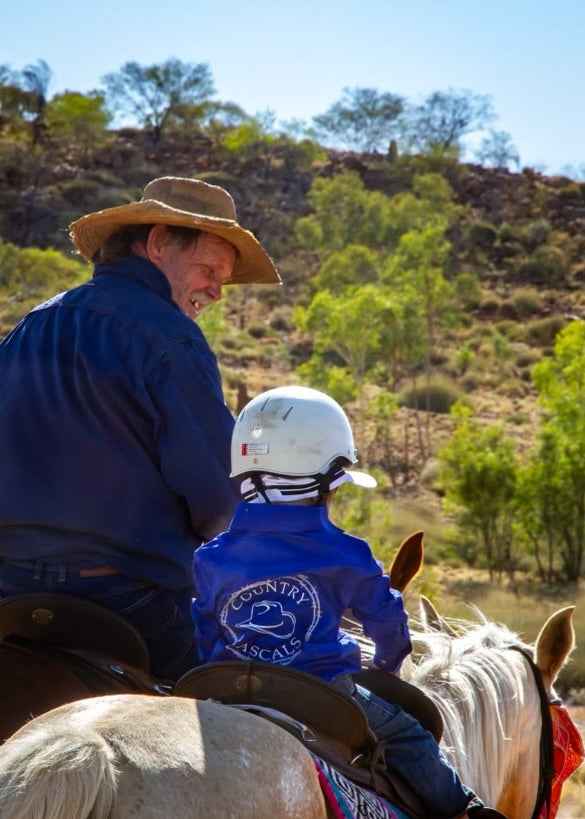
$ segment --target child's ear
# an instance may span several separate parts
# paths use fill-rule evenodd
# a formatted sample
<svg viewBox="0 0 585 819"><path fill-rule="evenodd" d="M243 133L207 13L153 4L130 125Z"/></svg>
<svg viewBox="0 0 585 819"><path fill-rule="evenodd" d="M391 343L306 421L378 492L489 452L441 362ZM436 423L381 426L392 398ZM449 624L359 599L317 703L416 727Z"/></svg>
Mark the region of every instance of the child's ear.
<svg viewBox="0 0 585 819"><path fill-rule="evenodd" d="M337 491L336 487L335 489L329 490L326 494L324 498L325 504L328 509L329 509L335 495Z"/></svg>

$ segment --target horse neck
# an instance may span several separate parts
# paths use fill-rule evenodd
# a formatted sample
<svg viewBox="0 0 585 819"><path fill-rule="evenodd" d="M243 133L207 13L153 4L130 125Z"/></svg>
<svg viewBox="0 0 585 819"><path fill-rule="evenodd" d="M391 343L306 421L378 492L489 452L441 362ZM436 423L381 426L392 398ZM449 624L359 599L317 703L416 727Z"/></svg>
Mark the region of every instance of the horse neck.
<svg viewBox="0 0 585 819"><path fill-rule="evenodd" d="M432 698L441 712L444 724L443 751L464 782L474 789L485 802L518 819L531 816L538 784L540 721L539 699L530 669L520 654L507 648L475 644L469 633L466 637L453 639L444 635L432 635L426 641L427 649L425 657L412 673L412 680Z"/></svg>

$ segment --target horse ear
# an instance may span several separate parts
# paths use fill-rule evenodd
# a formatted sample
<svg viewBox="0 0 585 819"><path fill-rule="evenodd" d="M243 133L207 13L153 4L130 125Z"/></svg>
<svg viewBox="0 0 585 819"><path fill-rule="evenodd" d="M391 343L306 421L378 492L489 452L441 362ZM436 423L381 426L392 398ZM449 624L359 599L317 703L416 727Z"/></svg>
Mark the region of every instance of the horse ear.
<svg viewBox="0 0 585 819"><path fill-rule="evenodd" d="M558 674L575 646L575 635L572 618L576 606L569 606L558 611L549 617L539 633L535 645L535 655L536 663L543 677L545 683L548 687L552 686Z"/></svg>
<svg viewBox="0 0 585 819"><path fill-rule="evenodd" d="M457 637L457 634L444 618L439 614L434 606L428 598L421 594L420 599L420 606L421 618L425 625L427 631L434 631L444 633L453 638Z"/></svg>
<svg viewBox="0 0 585 819"><path fill-rule="evenodd" d="M391 587L399 591L403 592L412 580L419 572L422 566L424 555L424 548L423 544L424 536L424 532L420 530L415 532L403 540L398 549L394 557L388 572L391 582Z"/></svg>

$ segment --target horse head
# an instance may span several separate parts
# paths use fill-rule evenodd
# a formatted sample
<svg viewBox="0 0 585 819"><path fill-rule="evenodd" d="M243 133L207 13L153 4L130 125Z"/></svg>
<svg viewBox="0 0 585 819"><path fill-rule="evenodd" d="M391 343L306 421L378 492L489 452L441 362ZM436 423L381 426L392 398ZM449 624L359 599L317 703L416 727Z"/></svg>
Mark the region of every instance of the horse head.
<svg viewBox="0 0 585 819"><path fill-rule="evenodd" d="M462 776L486 801L514 819L544 819L555 814L563 781L583 760L583 742L568 713L559 703L554 690L555 681L576 645L572 619L575 606L563 608L551 615L540 630L534 645L528 645L506 627L491 622L476 608L479 621L476 625L443 617L427 597L421 597L420 632L412 633L419 655L404 670L437 704L446 726L445 752ZM479 753L469 753L473 746ZM553 766L558 775L552 777Z"/></svg>

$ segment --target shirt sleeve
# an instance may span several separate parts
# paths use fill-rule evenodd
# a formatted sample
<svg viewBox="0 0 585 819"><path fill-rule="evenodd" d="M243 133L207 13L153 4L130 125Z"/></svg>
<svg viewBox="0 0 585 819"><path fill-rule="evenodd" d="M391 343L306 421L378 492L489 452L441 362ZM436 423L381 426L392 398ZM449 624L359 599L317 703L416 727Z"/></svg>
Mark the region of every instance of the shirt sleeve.
<svg viewBox="0 0 585 819"><path fill-rule="evenodd" d="M372 557L369 566L369 570L357 585L351 607L355 616L362 624L365 633L375 644L374 664L381 669L392 672L397 672L406 656L411 652L412 646L407 621L407 614L404 609L402 595L390 586L390 578L383 573L381 565Z"/></svg>
<svg viewBox="0 0 585 819"><path fill-rule="evenodd" d="M165 357L158 367L152 389L153 399L159 410L157 437L158 456L163 477L173 492L185 500L193 529L199 539L208 541L227 528L239 499L239 483L229 478L231 437L235 420L225 403L215 357L203 337L198 341L176 345Z"/></svg>

